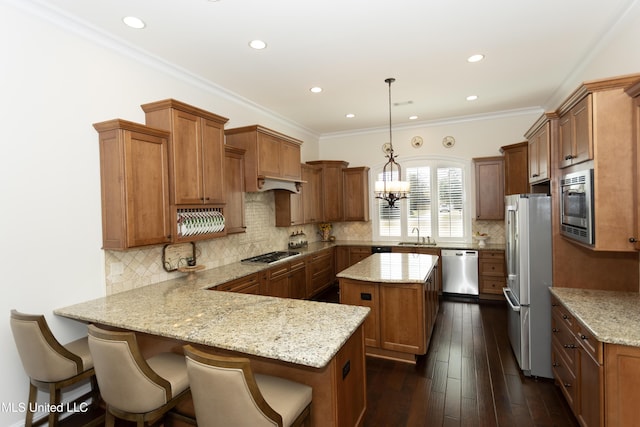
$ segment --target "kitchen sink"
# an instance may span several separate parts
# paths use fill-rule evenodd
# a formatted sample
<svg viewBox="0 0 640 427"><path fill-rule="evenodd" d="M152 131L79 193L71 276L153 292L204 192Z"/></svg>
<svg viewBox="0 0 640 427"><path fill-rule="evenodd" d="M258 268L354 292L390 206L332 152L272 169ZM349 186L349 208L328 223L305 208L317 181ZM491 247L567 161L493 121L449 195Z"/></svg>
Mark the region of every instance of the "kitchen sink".
<svg viewBox="0 0 640 427"><path fill-rule="evenodd" d="M436 243L434 242L400 242L396 245L401 246L436 246Z"/></svg>

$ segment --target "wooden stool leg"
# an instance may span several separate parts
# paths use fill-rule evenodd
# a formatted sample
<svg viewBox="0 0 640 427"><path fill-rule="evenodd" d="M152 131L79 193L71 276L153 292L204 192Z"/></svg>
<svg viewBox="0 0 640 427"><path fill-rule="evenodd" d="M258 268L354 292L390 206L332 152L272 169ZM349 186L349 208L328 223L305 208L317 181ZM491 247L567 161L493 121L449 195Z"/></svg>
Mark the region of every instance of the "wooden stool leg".
<svg viewBox="0 0 640 427"><path fill-rule="evenodd" d="M56 383L52 383L49 385L50 401L50 405L55 408L61 401L61 393L60 389L56 387ZM53 410L55 411L50 411L49 416L49 426L53 427L58 425L59 414L57 410Z"/></svg>
<svg viewBox="0 0 640 427"><path fill-rule="evenodd" d="M109 411L108 406L105 411L105 427L114 427L115 425L115 418L113 414Z"/></svg>
<svg viewBox="0 0 640 427"><path fill-rule="evenodd" d="M37 396L37 387L30 382L29 386L28 405L26 415L25 423L25 427L32 427L34 414L33 409L35 408Z"/></svg>

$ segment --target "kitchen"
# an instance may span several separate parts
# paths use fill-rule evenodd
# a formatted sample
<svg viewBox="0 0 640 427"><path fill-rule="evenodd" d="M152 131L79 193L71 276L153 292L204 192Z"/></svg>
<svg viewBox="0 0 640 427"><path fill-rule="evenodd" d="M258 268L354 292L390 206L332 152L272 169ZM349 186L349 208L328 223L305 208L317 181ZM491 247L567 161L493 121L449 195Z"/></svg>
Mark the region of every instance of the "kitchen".
<svg viewBox="0 0 640 427"><path fill-rule="evenodd" d="M3 4L3 29L6 41L30 27L32 34L7 47L6 60L17 68L4 68L6 89L12 103L5 103L5 117L11 118L4 144L11 155L3 156L2 179L11 209L3 210L2 217L5 228L4 259L12 261L5 270L5 312L14 307L27 307L34 311L50 313L56 308L128 289L168 280L169 276L156 261L161 258L161 248L120 253L101 251L99 182L97 136L90 124L119 116L141 122L145 119L139 104L169 97L185 100L246 124L259 123L306 141L302 148L303 160L344 159L354 166L383 164L384 159L380 146L385 139L386 129L379 131L372 149L371 134L312 136L267 114L258 114L249 108L230 102L220 95L202 92L195 82L175 79L155 71L149 80L150 70L138 61L92 44L76 34L61 30L58 21L44 20L11 5ZM536 112L500 117L487 117L480 121L454 121L413 129L394 129L394 141L407 141L418 133L427 141L423 149L439 156L451 153L440 143L444 135L455 135L466 159L499 155L499 147L524 140L523 135L540 114ZM199 260L211 268L235 262L249 255L268 252L274 241L286 243L290 232L271 226L273 203L268 193L252 193L246 199L248 233L200 244ZM609 37L607 46L596 52L590 62L559 91L558 98L565 98L581 81L636 72L640 69L635 49L637 26L629 25ZM7 377L0 401L16 401L26 394L26 381L14 353L7 362L12 368ZM335 223L333 234L353 240L371 240L371 231L366 223ZM64 342L83 333L82 327L68 320L51 318L54 328ZM417 152L406 144L397 143L401 161ZM20 415L2 413L2 424L11 425L18 422ZM6 323L3 335L5 348L13 347ZM315 227L304 228L307 237L315 236ZM596 267L593 262L579 263L590 270ZM113 79L108 79L109 70L116 74ZM380 109L385 112L384 98Z"/></svg>

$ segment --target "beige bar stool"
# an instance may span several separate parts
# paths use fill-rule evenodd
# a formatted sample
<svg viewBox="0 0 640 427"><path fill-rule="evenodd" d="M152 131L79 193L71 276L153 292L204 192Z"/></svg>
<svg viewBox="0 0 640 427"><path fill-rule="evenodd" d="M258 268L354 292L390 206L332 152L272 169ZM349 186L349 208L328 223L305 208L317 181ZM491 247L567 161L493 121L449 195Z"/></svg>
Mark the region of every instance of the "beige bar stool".
<svg viewBox="0 0 640 427"><path fill-rule="evenodd" d="M89 347L93 357L97 380L103 399L107 405L105 427L112 427L115 423L115 417L129 421L134 421L139 427L158 422L190 394L185 359L182 355L171 353L162 353L145 360L140 352L134 332L109 331L99 328L94 325L89 325ZM178 414L174 415L182 420L193 423L193 420Z"/></svg>
<svg viewBox="0 0 640 427"><path fill-rule="evenodd" d="M184 347L191 390L197 423L201 427L223 426L227 427L264 426L302 426L309 416L312 397L312 387L281 378L267 375L253 374L249 360L245 358L227 357L206 353L188 345Z"/></svg>
<svg viewBox="0 0 640 427"><path fill-rule="evenodd" d="M28 401L25 423L26 427L41 425L48 421L48 426L58 426L60 412L54 411L34 422L34 408L36 404L38 388L48 390L50 397L50 406L57 407L61 402L61 395L62 389L88 379L91 384L91 390L73 401L64 405L68 407L75 407L91 397L92 403L97 404L99 400L99 393L93 367L93 362L86 337L77 340L65 345L60 344L53 335L43 315L31 315L12 310L10 317L10 324L15 343L25 371L29 377L30 381ZM97 425L103 421L102 416L93 422Z"/></svg>

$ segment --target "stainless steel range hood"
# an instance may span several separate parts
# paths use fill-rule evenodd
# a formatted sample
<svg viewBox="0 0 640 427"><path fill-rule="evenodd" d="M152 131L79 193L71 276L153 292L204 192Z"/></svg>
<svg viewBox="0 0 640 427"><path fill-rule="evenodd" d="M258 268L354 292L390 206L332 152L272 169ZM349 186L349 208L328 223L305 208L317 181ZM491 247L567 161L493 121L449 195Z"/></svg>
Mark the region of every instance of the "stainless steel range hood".
<svg viewBox="0 0 640 427"><path fill-rule="evenodd" d="M263 176L258 176L258 191L281 190L285 190L296 194L300 193L301 185L305 181L295 181L278 178Z"/></svg>

